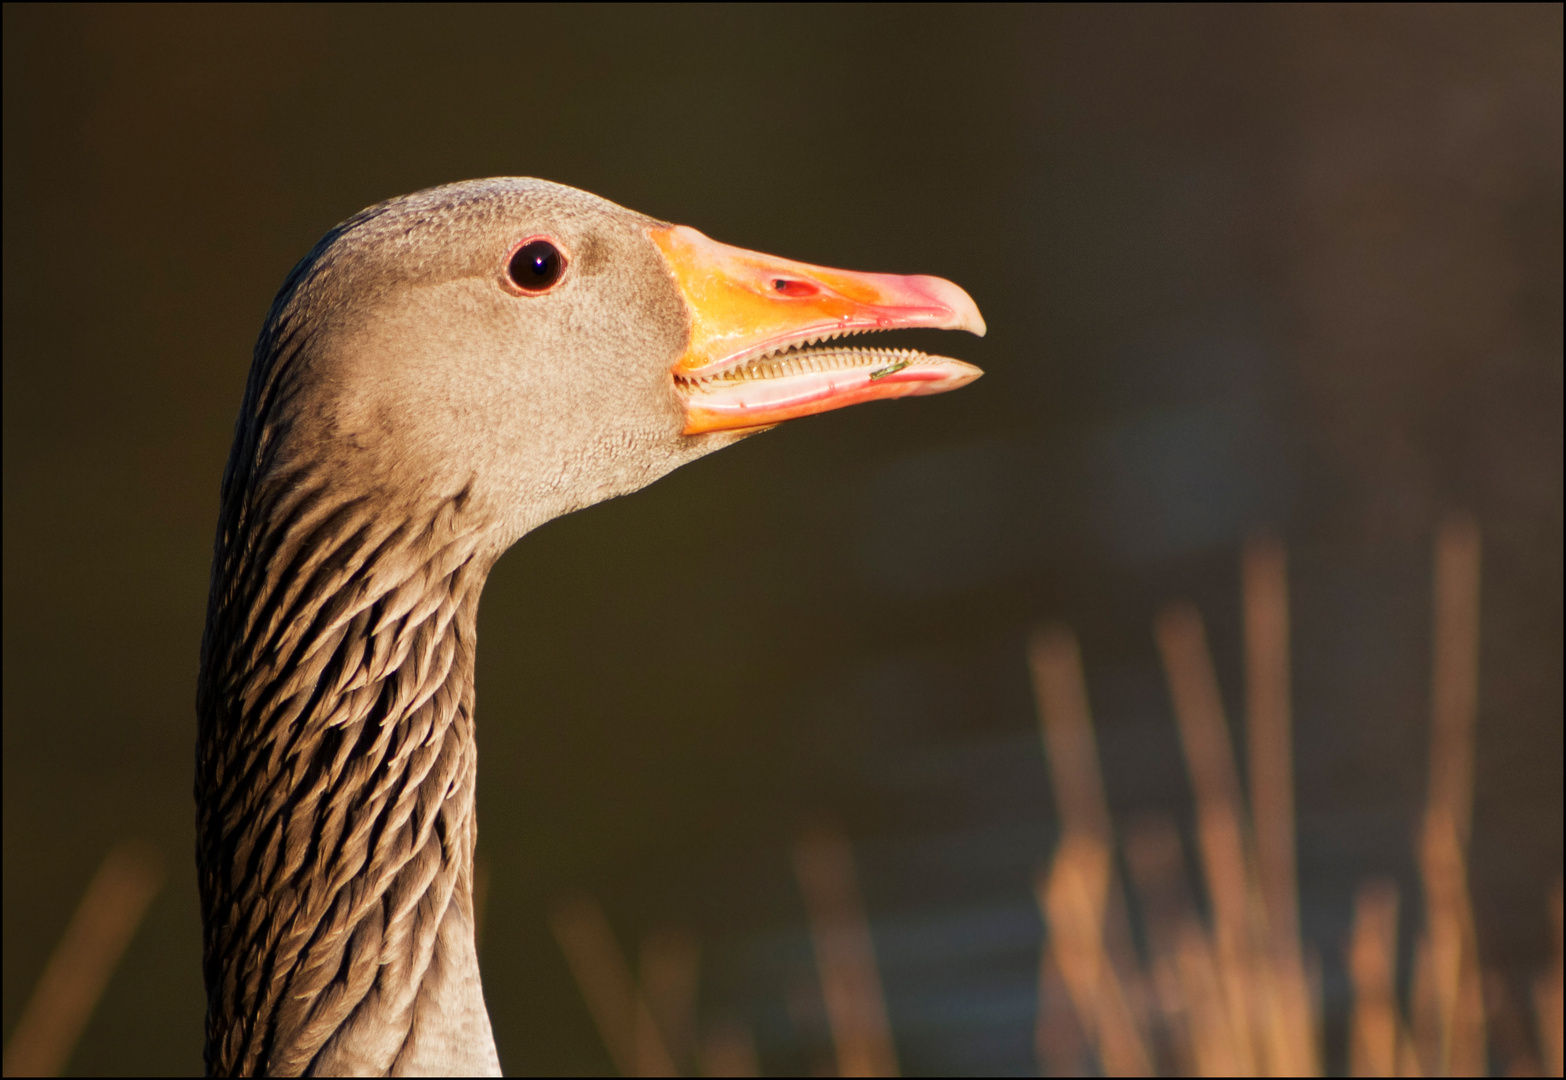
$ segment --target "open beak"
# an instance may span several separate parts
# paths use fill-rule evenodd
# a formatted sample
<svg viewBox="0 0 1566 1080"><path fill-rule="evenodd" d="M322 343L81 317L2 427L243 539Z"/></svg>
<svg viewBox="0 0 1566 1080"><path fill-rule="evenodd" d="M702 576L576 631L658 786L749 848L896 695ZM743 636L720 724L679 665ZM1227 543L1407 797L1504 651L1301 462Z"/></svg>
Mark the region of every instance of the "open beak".
<svg viewBox="0 0 1566 1080"><path fill-rule="evenodd" d="M686 410L685 434L761 427L870 400L940 393L959 388L982 375L980 368L957 360L910 350L873 349L845 343L821 344L846 335L909 327L961 329L983 336L986 327L976 305L963 289L939 277L860 273L813 266L721 244L686 226L651 228L648 233L663 253L687 303L691 324L690 342L672 371Z"/></svg>

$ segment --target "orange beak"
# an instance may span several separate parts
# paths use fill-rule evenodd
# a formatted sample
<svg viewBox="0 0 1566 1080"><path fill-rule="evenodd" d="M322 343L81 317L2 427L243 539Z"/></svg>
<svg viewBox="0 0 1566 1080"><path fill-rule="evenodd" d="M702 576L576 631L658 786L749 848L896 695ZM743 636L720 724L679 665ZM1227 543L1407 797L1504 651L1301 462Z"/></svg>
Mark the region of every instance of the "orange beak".
<svg viewBox="0 0 1566 1080"><path fill-rule="evenodd" d="M818 345L822 341L868 331L913 327L961 329L983 336L986 326L973 300L957 285L937 277L859 273L813 266L721 244L686 226L648 229L668 263L687 304L692 329L688 346L672 371L686 409L686 434L761 427L870 400L946 392L979 378L982 370L960 361L909 350L881 350L846 344Z"/></svg>

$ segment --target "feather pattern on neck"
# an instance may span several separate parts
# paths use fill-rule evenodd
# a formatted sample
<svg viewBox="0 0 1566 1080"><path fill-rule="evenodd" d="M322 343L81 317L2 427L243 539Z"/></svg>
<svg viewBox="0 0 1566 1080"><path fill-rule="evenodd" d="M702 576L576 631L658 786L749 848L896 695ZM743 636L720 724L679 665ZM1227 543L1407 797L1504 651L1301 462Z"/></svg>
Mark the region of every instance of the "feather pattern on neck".
<svg viewBox="0 0 1566 1080"><path fill-rule="evenodd" d="M225 478L198 692L197 831L207 993L206 1064L212 1074L499 1073L473 947L472 876L476 758L473 681L477 600L493 557L484 515L471 506L470 487L434 494L421 485L367 486L352 470L288 436L298 414L290 375L309 339L289 317L295 270L262 336Z"/></svg>

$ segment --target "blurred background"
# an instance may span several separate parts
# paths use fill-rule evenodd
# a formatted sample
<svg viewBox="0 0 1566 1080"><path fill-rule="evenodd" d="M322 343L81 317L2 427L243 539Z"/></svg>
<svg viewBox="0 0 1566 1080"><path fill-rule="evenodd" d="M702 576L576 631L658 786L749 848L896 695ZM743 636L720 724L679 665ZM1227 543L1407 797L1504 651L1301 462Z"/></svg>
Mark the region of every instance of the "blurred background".
<svg viewBox="0 0 1566 1080"><path fill-rule="evenodd" d="M126 839L150 844L165 874L67 1064L71 1074L199 1073L203 1003L193 862L193 693L219 482L255 334L283 275L327 228L368 203L453 179L519 173L568 183L731 243L828 266L948 276L971 291L991 327L986 339L907 337L982 365L988 376L960 394L838 412L793 424L527 536L497 567L484 598L479 669L484 976L502 1063L511 1074L599 1073L614 1067L550 925L559 896L592 896L628 957L659 934L697 946L701 1027L748 1033L764 1073L836 1069L795 858L798 837L825 827L851 844L899 1065L906 1074L1031 1073L1043 930L1033 886L1060 833L1025 656L1033 627L1058 621L1078 633L1112 816L1168 813L1190 841L1192 795L1151 625L1163 604L1182 597L1201 609L1231 718L1244 703L1239 555L1248 535L1270 528L1289 549L1301 934L1319 963L1326 1067L1343 1070L1350 991L1344 956L1359 882L1380 873L1402 886L1407 940L1418 922L1417 844L1430 734L1432 530L1450 511L1472 514L1484 541L1471 885L1480 956L1521 1001L1554 950L1546 901L1562 867L1562 10L1560 6L902 8L123 7L4 7L4 584L3 1021L7 1039L104 855Z"/></svg>

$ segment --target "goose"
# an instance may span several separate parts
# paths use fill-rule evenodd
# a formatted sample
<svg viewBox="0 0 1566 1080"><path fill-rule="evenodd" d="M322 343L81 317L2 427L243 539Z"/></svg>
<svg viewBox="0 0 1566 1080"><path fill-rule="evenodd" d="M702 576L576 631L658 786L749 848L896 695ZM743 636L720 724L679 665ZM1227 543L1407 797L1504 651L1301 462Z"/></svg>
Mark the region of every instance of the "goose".
<svg viewBox="0 0 1566 1080"><path fill-rule="evenodd" d="M485 577L500 555L529 531L560 515L643 487L681 465L785 421L864 401L952 391L982 374L974 365L917 351L862 348L845 336L906 326L986 331L976 304L960 287L941 278L842 272L739 249L569 187L526 177L452 183L374 205L330 230L284 280L256 344L223 480L197 691L197 861L207 1002L203 1054L210 1075L500 1075L479 975L473 917L476 614Z"/></svg>

